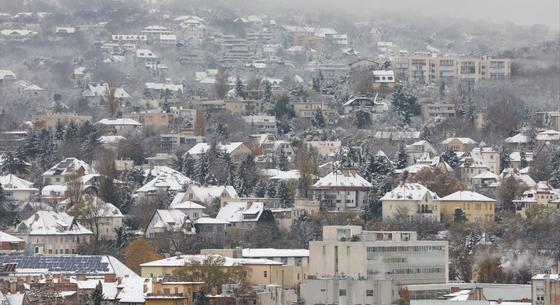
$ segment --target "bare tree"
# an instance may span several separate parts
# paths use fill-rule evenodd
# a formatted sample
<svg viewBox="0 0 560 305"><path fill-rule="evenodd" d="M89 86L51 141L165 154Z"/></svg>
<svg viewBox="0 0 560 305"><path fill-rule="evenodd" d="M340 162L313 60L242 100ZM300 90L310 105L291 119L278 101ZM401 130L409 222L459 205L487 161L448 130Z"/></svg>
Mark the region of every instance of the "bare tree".
<svg viewBox="0 0 560 305"><path fill-rule="evenodd" d="M115 94L116 94L116 88L112 84L108 84L107 87L107 91L106 95L107 101L107 109L109 114L112 119L116 116L119 106L119 101Z"/></svg>

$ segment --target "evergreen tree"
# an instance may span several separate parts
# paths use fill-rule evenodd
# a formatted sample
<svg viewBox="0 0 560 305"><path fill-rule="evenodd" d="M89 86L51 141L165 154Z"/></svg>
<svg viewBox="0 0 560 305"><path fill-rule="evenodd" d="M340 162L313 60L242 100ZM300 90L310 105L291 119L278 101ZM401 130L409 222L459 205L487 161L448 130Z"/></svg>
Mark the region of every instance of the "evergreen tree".
<svg viewBox="0 0 560 305"><path fill-rule="evenodd" d="M399 87L393 94L392 101L392 107L394 111L402 117L404 124L409 125L411 122L411 117L420 113L420 107L415 96L405 92Z"/></svg>
<svg viewBox="0 0 560 305"><path fill-rule="evenodd" d="M397 156L396 167L398 169L403 169L407 167L408 165L408 156L405 150L405 149L404 145L401 145L398 152Z"/></svg>
<svg viewBox="0 0 560 305"><path fill-rule="evenodd" d="M551 163L551 173L549 181L551 185L555 188L560 188L560 150L555 150L552 155L550 165Z"/></svg>
<svg viewBox="0 0 560 305"><path fill-rule="evenodd" d="M454 170L455 169L460 165L460 160L457 155L455 151L451 149L448 149L441 157L441 159L451 166Z"/></svg>
<svg viewBox="0 0 560 305"><path fill-rule="evenodd" d="M65 132L64 126L61 121L58 121L55 128L55 140L60 141L60 142L64 140L64 136Z"/></svg>
<svg viewBox="0 0 560 305"><path fill-rule="evenodd" d="M528 165L528 163L525 151L521 151L520 154L520 167L522 168L526 168Z"/></svg>
<svg viewBox="0 0 560 305"><path fill-rule="evenodd" d="M196 162L188 152L183 156L182 165L182 173L186 176L190 178L193 178L195 174L196 164Z"/></svg>
<svg viewBox="0 0 560 305"><path fill-rule="evenodd" d="M5 201L6 197L6 195L3 188L1 182L0 184L0 203L3 203Z"/></svg>
<svg viewBox="0 0 560 305"><path fill-rule="evenodd" d="M225 174L226 172L225 180L226 181L224 181L226 185L234 185L236 178L236 174L234 162L233 162L229 153L224 153L222 157L223 158L224 170Z"/></svg>
<svg viewBox="0 0 560 305"><path fill-rule="evenodd" d="M276 198L277 191L276 188L276 183L272 181L269 181L268 183L266 192L268 197L271 198Z"/></svg>
<svg viewBox="0 0 560 305"><path fill-rule="evenodd" d="M119 189L119 207L120 211L124 214L127 214L132 207L134 202L134 198L131 195L132 192L130 190L127 186L124 186Z"/></svg>
<svg viewBox="0 0 560 305"><path fill-rule="evenodd" d="M92 134L96 134L97 136L98 131L96 127L88 120L81 125L78 131L78 136L82 141L90 135Z"/></svg>
<svg viewBox="0 0 560 305"><path fill-rule="evenodd" d="M315 112L314 116L311 121L312 126L316 128L323 128L326 126L324 117L322 112L321 109L317 109Z"/></svg>
<svg viewBox="0 0 560 305"><path fill-rule="evenodd" d="M467 220L467 218L464 211L462 209L458 208L454 210L454 222L457 223L465 223Z"/></svg>
<svg viewBox="0 0 560 305"><path fill-rule="evenodd" d="M289 168L289 162L287 154L282 150L281 150L278 156L277 161L278 159L277 164L278 168L283 171L287 171Z"/></svg>
<svg viewBox="0 0 560 305"><path fill-rule="evenodd" d="M215 141L220 142L228 138L227 128L226 127L224 123L220 122L218 122L218 123L215 130L214 137Z"/></svg>
<svg viewBox="0 0 560 305"><path fill-rule="evenodd" d="M83 139L81 146L81 148L83 152L83 157L84 161L88 162L88 163L92 161L94 157L96 149L98 148L99 144L99 142L97 132L93 132L89 134Z"/></svg>
<svg viewBox="0 0 560 305"><path fill-rule="evenodd" d="M72 120L67 126L65 132L64 139L67 143L68 142L73 139L77 138L79 134L78 129Z"/></svg>
<svg viewBox="0 0 560 305"><path fill-rule="evenodd" d="M53 137L47 129L42 129L37 137L38 140L36 148L32 148L35 150L36 154L34 158L42 169L47 169L54 165L57 159L56 154L56 146L53 142Z"/></svg>
<svg viewBox="0 0 560 305"><path fill-rule="evenodd" d="M246 99L247 95L244 85L242 81L238 75L236 79L235 88L236 96L241 98Z"/></svg>
<svg viewBox="0 0 560 305"><path fill-rule="evenodd" d="M370 113L367 112L362 110L358 110L355 114L355 123L357 128L359 129L363 129L368 128L371 126L372 122Z"/></svg>
<svg viewBox="0 0 560 305"><path fill-rule="evenodd" d="M502 148L500 152L500 171L502 171L505 169L510 167L510 164L511 160L509 154L506 150Z"/></svg>
<svg viewBox="0 0 560 305"><path fill-rule="evenodd" d="M102 305L104 298L103 292L103 288L101 282L99 281L95 289L94 289L89 297L93 305Z"/></svg>
<svg viewBox="0 0 560 305"><path fill-rule="evenodd" d="M268 81L264 81L264 91L263 96L264 102L269 103L272 101L272 86L270 82Z"/></svg>
<svg viewBox="0 0 560 305"><path fill-rule="evenodd" d="M210 157L208 152L203 152L200 156L196 163L196 171L195 175L198 182L202 184L207 184L210 177L210 166L209 159Z"/></svg>
<svg viewBox="0 0 560 305"><path fill-rule="evenodd" d="M115 246L117 249L121 249L125 248L128 242L128 235L124 226L121 226L115 229L116 236L115 241Z"/></svg>
<svg viewBox="0 0 560 305"><path fill-rule="evenodd" d="M0 172L11 174L25 174L29 172L29 167L27 163L23 159L18 157L11 151L6 151L2 156L3 161L0 165Z"/></svg>
<svg viewBox="0 0 560 305"><path fill-rule="evenodd" d="M240 196L249 196L256 185L257 178L256 174L257 170L256 165L252 156L249 155L241 161L237 169L235 186Z"/></svg>
<svg viewBox="0 0 560 305"><path fill-rule="evenodd" d="M167 88L161 92L161 98L163 98L162 111L166 113L170 113L171 111L170 107L169 98L171 98L172 94L172 92Z"/></svg>
<svg viewBox="0 0 560 305"><path fill-rule="evenodd" d="M286 208L293 207L294 202L294 198L293 193L290 189L290 188L287 182L281 181L278 187L278 191L277 196L280 200L280 203L283 208Z"/></svg>
<svg viewBox="0 0 560 305"><path fill-rule="evenodd" d="M258 198L262 198L266 197L267 189L267 183L264 181L266 180L260 180L257 185L255 192L255 194Z"/></svg>

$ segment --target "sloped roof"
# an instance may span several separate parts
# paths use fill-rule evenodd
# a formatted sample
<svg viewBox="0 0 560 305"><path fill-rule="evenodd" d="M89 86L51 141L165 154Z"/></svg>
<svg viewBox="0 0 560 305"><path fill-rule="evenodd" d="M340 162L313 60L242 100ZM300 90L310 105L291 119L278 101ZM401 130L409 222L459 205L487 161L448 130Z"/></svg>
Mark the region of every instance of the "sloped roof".
<svg viewBox="0 0 560 305"><path fill-rule="evenodd" d="M493 202L497 201L493 199L472 191L458 191L439 199L442 201L467 201L488 202Z"/></svg>
<svg viewBox="0 0 560 305"><path fill-rule="evenodd" d="M27 231L29 235L72 235L85 234L89 235L93 233L75 221L75 218L64 212L57 212L40 210L18 225L18 230L27 227Z"/></svg>
<svg viewBox="0 0 560 305"><path fill-rule="evenodd" d="M217 185L202 186L194 184L190 184L189 187L190 190L193 194L196 199L201 202L205 202L209 203L215 199L221 197L225 191L230 198L237 198L239 197L234 187L232 186L215 186Z"/></svg>
<svg viewBox="0 0 560 305"><path fill-rule="evenodd" d="M509 143L517 143L521 144L530 142L529 141L529 139L525 134L521 133L519 133L511 137L506 138L504 141L504 142Z"/></svg>
<svg viewBox="0 0 560 305"><path fill-rule="evenodd" d="M457 140L464 144L477 144L477 142L470 138L462 137L450 137L452 138L448 138L440 143L445 145L449 143L454 140Z"/></svg>
<svg viewBox="0 0 560 305"><path fill-rule="evenodd" d="M41 175L44 176L49 176L70 175L74 174L77 169L84 168L84 174L96 173L85 161L80 160L76 158L66 158L59 162Z"/></svg>
<svg viewBox="0 0 560 305"><path fill-rule="evenodd" d="M9 174L4 176L0 176L0 184L4 190L15 191L38 191L38 189L33 187L33 183L26 180L20 178L12 174Z"/></svg>
<svg viewBox="0 0 560 305"><path fill-rule="evenodd" d="M256 258L277 257L309 257L309 250L305 249L285 249L263 248L243 248L242 251L242 257L249 258Z"/></svg>
<svg viewBox="0 0 560 305"><path fill-rule="evenodd" d="M21 242L24 240L17 237L4 232L0 231L0 242Z"/></svg>
<svg viewBox="0 0 560 305"><path fill-rule="evenodd" d="M115 118L113 119L109 118L105 118L97 122L97 124L100 124L110 126L142 126L142 124L133 119L129 118Z"/></svg>
<svg viewBox="0 0 560 305"><path fill-rule="evenodd" d="M246 202L228 202L225 206L221 208L216 217L216 219L225 221L230 222L241 222L248 221L253 222L257 221L264 210L264 204L261 202L254 202L250 204ZM244 219L244 214L256 214L257 216L253 218L249 219Z"/></svg>
<svg viewBox="0 0 560 305"><path fill-rule="evenodd" d="M339 171L329 173L329 174L322 178L313 185L314 188L329 188L333 187L344 188L344 187L351 188L371 188L372 184L370 183L354 171L338 170Z"/></svg>
<svg viewBox="0 0 560 305"><path fill-rule="evenodd" d="M172 202L168 208L185 210L190 209L206 209L206 207L191 201L182 201L184 196L179 196L180 194L184 195L187 193L178 193L174 198Z"/></svg>
<svg viewBox="0 0 560 305"><path fill-rule="evenodd" d="M164 173L157 176L141 187L135 191L137 193L141 193L154 192L160 189L165 189L171 191L182 191L185 185L193 183L193 180L178 172L176 173Z"/></svg>
<svg viewBox="0 0 560 305"><path fill-rule="evenodd" d="M380 200L383 201L393 200L404 201L402 200L419 201L428 198L435 199L439 199L438 195L419 183L405 183L398 186L394 189L383 196Z"/></svg>
<svg viewBox="0 0 560 305"><path fill-rule="evenodd" d="M228 144L217 144L217 149L224 152L229 153L231 153L238 148L243 145L244 145L243 142L232 142ZM207 143L197 143L196 145L191 148L188 152L190 155L198 155L202 154L206 152L210 149L210 145Z"/></svg>
<svg viewBox="0 0 560 305"><path fill-rule="evenodd" d="M185 265L194 261L198 262L202 262L210 257L224 258L224 266L228 267L232 266L253 265L281 265L282 263L271 260L265 259L237 258L226 257L218 255L182 255L178 256L175 256L141 264L140 267L180 267Z"/></svg>

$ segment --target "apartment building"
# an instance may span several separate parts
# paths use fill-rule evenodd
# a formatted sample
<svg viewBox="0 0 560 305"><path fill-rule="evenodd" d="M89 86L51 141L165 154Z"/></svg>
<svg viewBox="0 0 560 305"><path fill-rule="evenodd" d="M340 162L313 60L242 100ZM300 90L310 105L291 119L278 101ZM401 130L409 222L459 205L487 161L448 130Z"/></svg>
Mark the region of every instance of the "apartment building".
<svg viewBox="0 0 560 305"><path fill-rule="evenodd" d="M431 119L445 119L452 118L456 116L456 105L451 103L437 102L431 103L425 103L421 105L421 116L424 122Z"/></svg>
<svg viewBox="0 0 560 305"><path fill-rule="evenodd" d="M560 274L538 274L533 277L531 283L532 301L532 305L555 305L560 303Z"/></svg>
<svg viewBox="0 0 560 305"><path fill-rule="evenodd" d="M355 210L359 210L367 205L368 195L373 185L367 181L353 170L338 170L330 173L311 186L314 200L320 202L321 206L332 211Z"/></svg>
<svg viewBox="0 0 560 305"><path fill-rule="evenodd" d="M448 283L448 241L417 241L417 233L413 231L364 231L361 226L323 226L323 241L310 241L310 266L309 275L316 278L333 278L343 276L356 279L393 280L395 284L427 284Z"/></svg>
<svg viewBox="0 0 560 305"><path fill-rule="evenodd" d="M277 134L277 124L275 116L257 115L252 115L250 116L243 116L243 120L249 125L253 133L262 134Z"/></svg>
<svg viewBox="0 0 560 305"><path fill-rule="evenodd" d="M428 222L440 222L440 207L438 195L419 183L402 183L394 189L387 193L380 199L382 202L382 214L383 220L394 219L404 216L408 220L412 220Z"/></svg>
<svg viewBox="0 0 560 305"><path fill-rule="evenodd" d="M318 110L321 111L325 119L329 123L335 123L338 116L338 113L335 107L327 103L315 101L310 101L308 102L294 102L293 105L295 116L299 118L312 119L315 115Z"/></svg>
<svg viewBox="0 0 560 305"><path fill-rule="evenodd" d="M442 221L449 223L455 222L455 216L456 210L461 210L464 214L468 223L493 223L495 218L496 200L475 192L469 191L458 191L440 199L441 215Z"/></svg>
<svg viewBox="0 0 560 305"><path fill-rule="evenodd" d="M479 57L454 57L421 55L419 56L397 57L393 59L394 71L398 80L425 83L436 82L440 81L447 82L454 82L459 81L473 84L481 80L507 80L511 78L511 59L495 59L487 56Z"/></svg>

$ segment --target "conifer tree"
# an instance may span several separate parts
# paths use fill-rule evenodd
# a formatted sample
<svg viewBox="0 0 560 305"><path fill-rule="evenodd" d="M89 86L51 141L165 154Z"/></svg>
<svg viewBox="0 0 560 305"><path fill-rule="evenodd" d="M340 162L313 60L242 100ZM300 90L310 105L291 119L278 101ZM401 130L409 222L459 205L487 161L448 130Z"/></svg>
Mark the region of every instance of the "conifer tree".
<svg viewBox="0 0 560 305"><path fill-rule="evenodd" d="M101 282L99 281L97 284L95 289L94 289L89 297L93 305L102 305L104 298L103 290Z"/></svg>

